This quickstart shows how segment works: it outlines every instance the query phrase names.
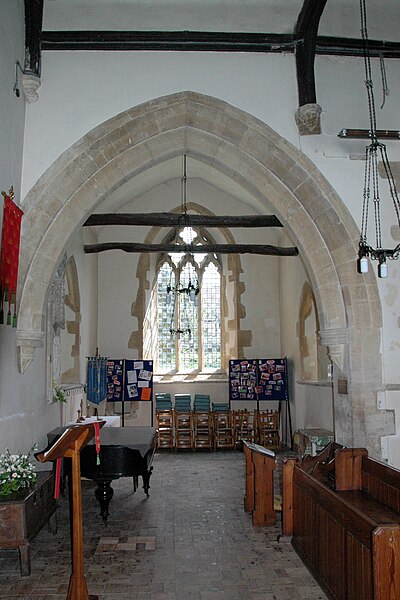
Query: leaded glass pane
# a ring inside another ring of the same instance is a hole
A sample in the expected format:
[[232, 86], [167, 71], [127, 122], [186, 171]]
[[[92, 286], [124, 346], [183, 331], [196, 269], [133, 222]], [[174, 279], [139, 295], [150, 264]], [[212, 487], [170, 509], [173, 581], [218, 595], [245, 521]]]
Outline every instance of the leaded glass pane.
[[[198, 304], [197, 299], [191, 300], [187, 293], [179, 293], [179, 329], [183, 332], [179, 334], [179, 371], [191, 371], [198, 368]], [[181, 287], [187, 288], [190, 282], [195, 285], [197, 281], [197, 276], [193, 264], [187, 263], [182, 270], [180, 278]]]
[[175, 328], [174, 317], [174, 305], [175, 293], [167, 293], [167, 286], [175, 286], [175, 276], [171, 267], [168, 263], [164, 263], [159, 272], [157, 280], [157, 288], [158, 330], [158, 369], [162, 372], [167, 372], [176, 368], [176, 353], [175, 336], [171, 334], [170, 330]]
[[201, 289], [201, 297], [203, 348], [203, 369], [217, 369], [221, 367], [221, 313], [220, 290], [220, 274], [215, 264], [211, 263], [205, 269], [203, 275]]

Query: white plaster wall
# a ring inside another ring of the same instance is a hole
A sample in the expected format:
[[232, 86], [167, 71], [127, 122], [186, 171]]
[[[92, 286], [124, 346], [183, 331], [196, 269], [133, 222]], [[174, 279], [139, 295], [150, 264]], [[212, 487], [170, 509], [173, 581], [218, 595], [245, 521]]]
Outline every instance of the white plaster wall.
[[[45, 169], [65, 150], [92, 128], [120, 112], [156, 97], [187, 90], [212, 95], [248, 112], [268, 123], [292, 143], [297, 143], [298, 135], [292, 116], [296, 110], [297, 96], [293, 55], [232, 54], [218, 53], [141, 52], [137, 53], [109, 52], [77, 52], [44, 52], [42, 58], [42, 82], [39, 102], [28, 107], [23, 185], [25, 194]], [[282, 98], [285, 98], [285, 118], [282, 118]]]
[[[45, 366], [43, 349], [37, 350], [37, 359], [24, 375], [18, 374], [15, 329], [3, 324], [0, 328], [0, 453], [7, 447], [13, 452], [17, 450], [26, 451], [35, 443], [44, 444], [43, 433], [56, 425], [57, 414], [47, 407], [45, 399]], [[0, 71], [2, 75], [0, 91], [0, 190], [8, 191], [14, 185], [15, 199], [18, 204], [21, 198], [21, 183], [22, 155], [25, 113], [25, 107], [21, 77], [20, 82], [21, 95], [18, 99], [13, 92], [15, 77], [15, 64], [17, 60], [23, 65], [24, 59], [24, 0], [1, 0], [0, 5]], [[3, 211], [3, 199], [1, 196], [0, 227], [2, 223]]]
[[[73, 257], [76, 265], [80, 297], [80, 316], [79, 363], [79, 376], [77, 380], [69, 383], [86, 383], [87, 357], [95, 355], [97, 344], [98, 296], [98, 255], [84, 255], [83, 250], [84, 243], [93, 243], [97, 238], [90, 230], [86, 229], [78, 232], [71, 241], [67, 250], [67, 257]], [[73, 367], [73, 360], [71, 356], [72, 346], [75, 342], [75, 335], [65, 333], [63, 335], [63, 341], [62, 372]], [[66, 319], [75, 319], [74, 313], [66, 305]], [[64, 293], [68, 293], [67, 286]]]

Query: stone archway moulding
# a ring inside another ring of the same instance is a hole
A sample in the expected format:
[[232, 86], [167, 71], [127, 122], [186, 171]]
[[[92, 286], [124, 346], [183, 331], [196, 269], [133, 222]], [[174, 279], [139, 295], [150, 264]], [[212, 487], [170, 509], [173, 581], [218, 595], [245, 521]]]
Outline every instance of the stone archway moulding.
[[[103, 200], [127, 181], [144, 171], [174, 157], [185, 153], [217, 169], [241, 185], [261, 202], [266, 198], [298, 246], [310, 276], [318, 307], [321, 329], [326, 337], [336, 341], [335, 355], [339, 355], [342, 371], [348, 363], [356, 373], [372, 366], [379, 386], [382, 374], [377, 372], [379, 363], [379, 340], [381, 321], [379, 298], [373, 274], [367, 275], [361, 285], [364, 292], [360, 294], [360, 281], [354, 277], [354, 258], [357, 252], [358, 236], [353, 219], [331, 186], [308, 158], [263, 122], [223, 101], [192, 92], [182, 92], [150, 101], [118, 115], [95, 128], [60, 156], [41, 177], [25, 198], [20, 259], [22, 284], [17, 337], [20, 371], [24, 372], [34, 356], [35, 348], [43, 344], [44, 335], [43, 320], [46, 292], [60, 258], [70, 238]], [[351, 340], [348, 358], [344, 359], [347, 349], [340, 353], [337, 348], [345, 338]], [[368, 357], [357, 351], [370, 341]], [[353, 390], [362, 385], [360, 378]], [[348, 338], [341, 333], [348, 330]]]

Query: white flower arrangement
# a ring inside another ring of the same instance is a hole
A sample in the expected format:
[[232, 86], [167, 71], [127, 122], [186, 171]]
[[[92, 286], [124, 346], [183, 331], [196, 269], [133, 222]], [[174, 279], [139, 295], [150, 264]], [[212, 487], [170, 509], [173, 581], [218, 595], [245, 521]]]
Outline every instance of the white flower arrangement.
[[11, 454], [8, 448], [0, 455], [0, 496], [7, 496], [23, 488], [29, 487], [35, 483], [37, 479], [37, 474], [34, 466], [30, 461], [31, 452], [36, 449], [35, 447], [30, 450], [28, 454], [24, 454], [20, 453], [16, 454]]
[[53, 396], [54, 400], [59, 402], [66, 403], [67, 399], [65, 391], [60, 387], [60, 385], [55, 382], [53, 384]]

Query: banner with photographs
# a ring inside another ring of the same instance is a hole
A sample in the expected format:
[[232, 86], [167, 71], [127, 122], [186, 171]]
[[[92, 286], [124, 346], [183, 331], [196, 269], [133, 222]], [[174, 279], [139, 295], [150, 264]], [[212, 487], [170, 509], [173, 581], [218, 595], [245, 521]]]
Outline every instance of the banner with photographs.
[[257, 400], [255, 401], [268, 400], [275, 401], [288, 400], [287, 381], [287, 358], [279, 358], [277, 359], [238, 359], [229, 361], [229, 400]]
[[152, 401], [153, 376], [153, 361], [143, 360], [108, 359], [107, 366], [107, 401], [117, 402], [118, 401]]

